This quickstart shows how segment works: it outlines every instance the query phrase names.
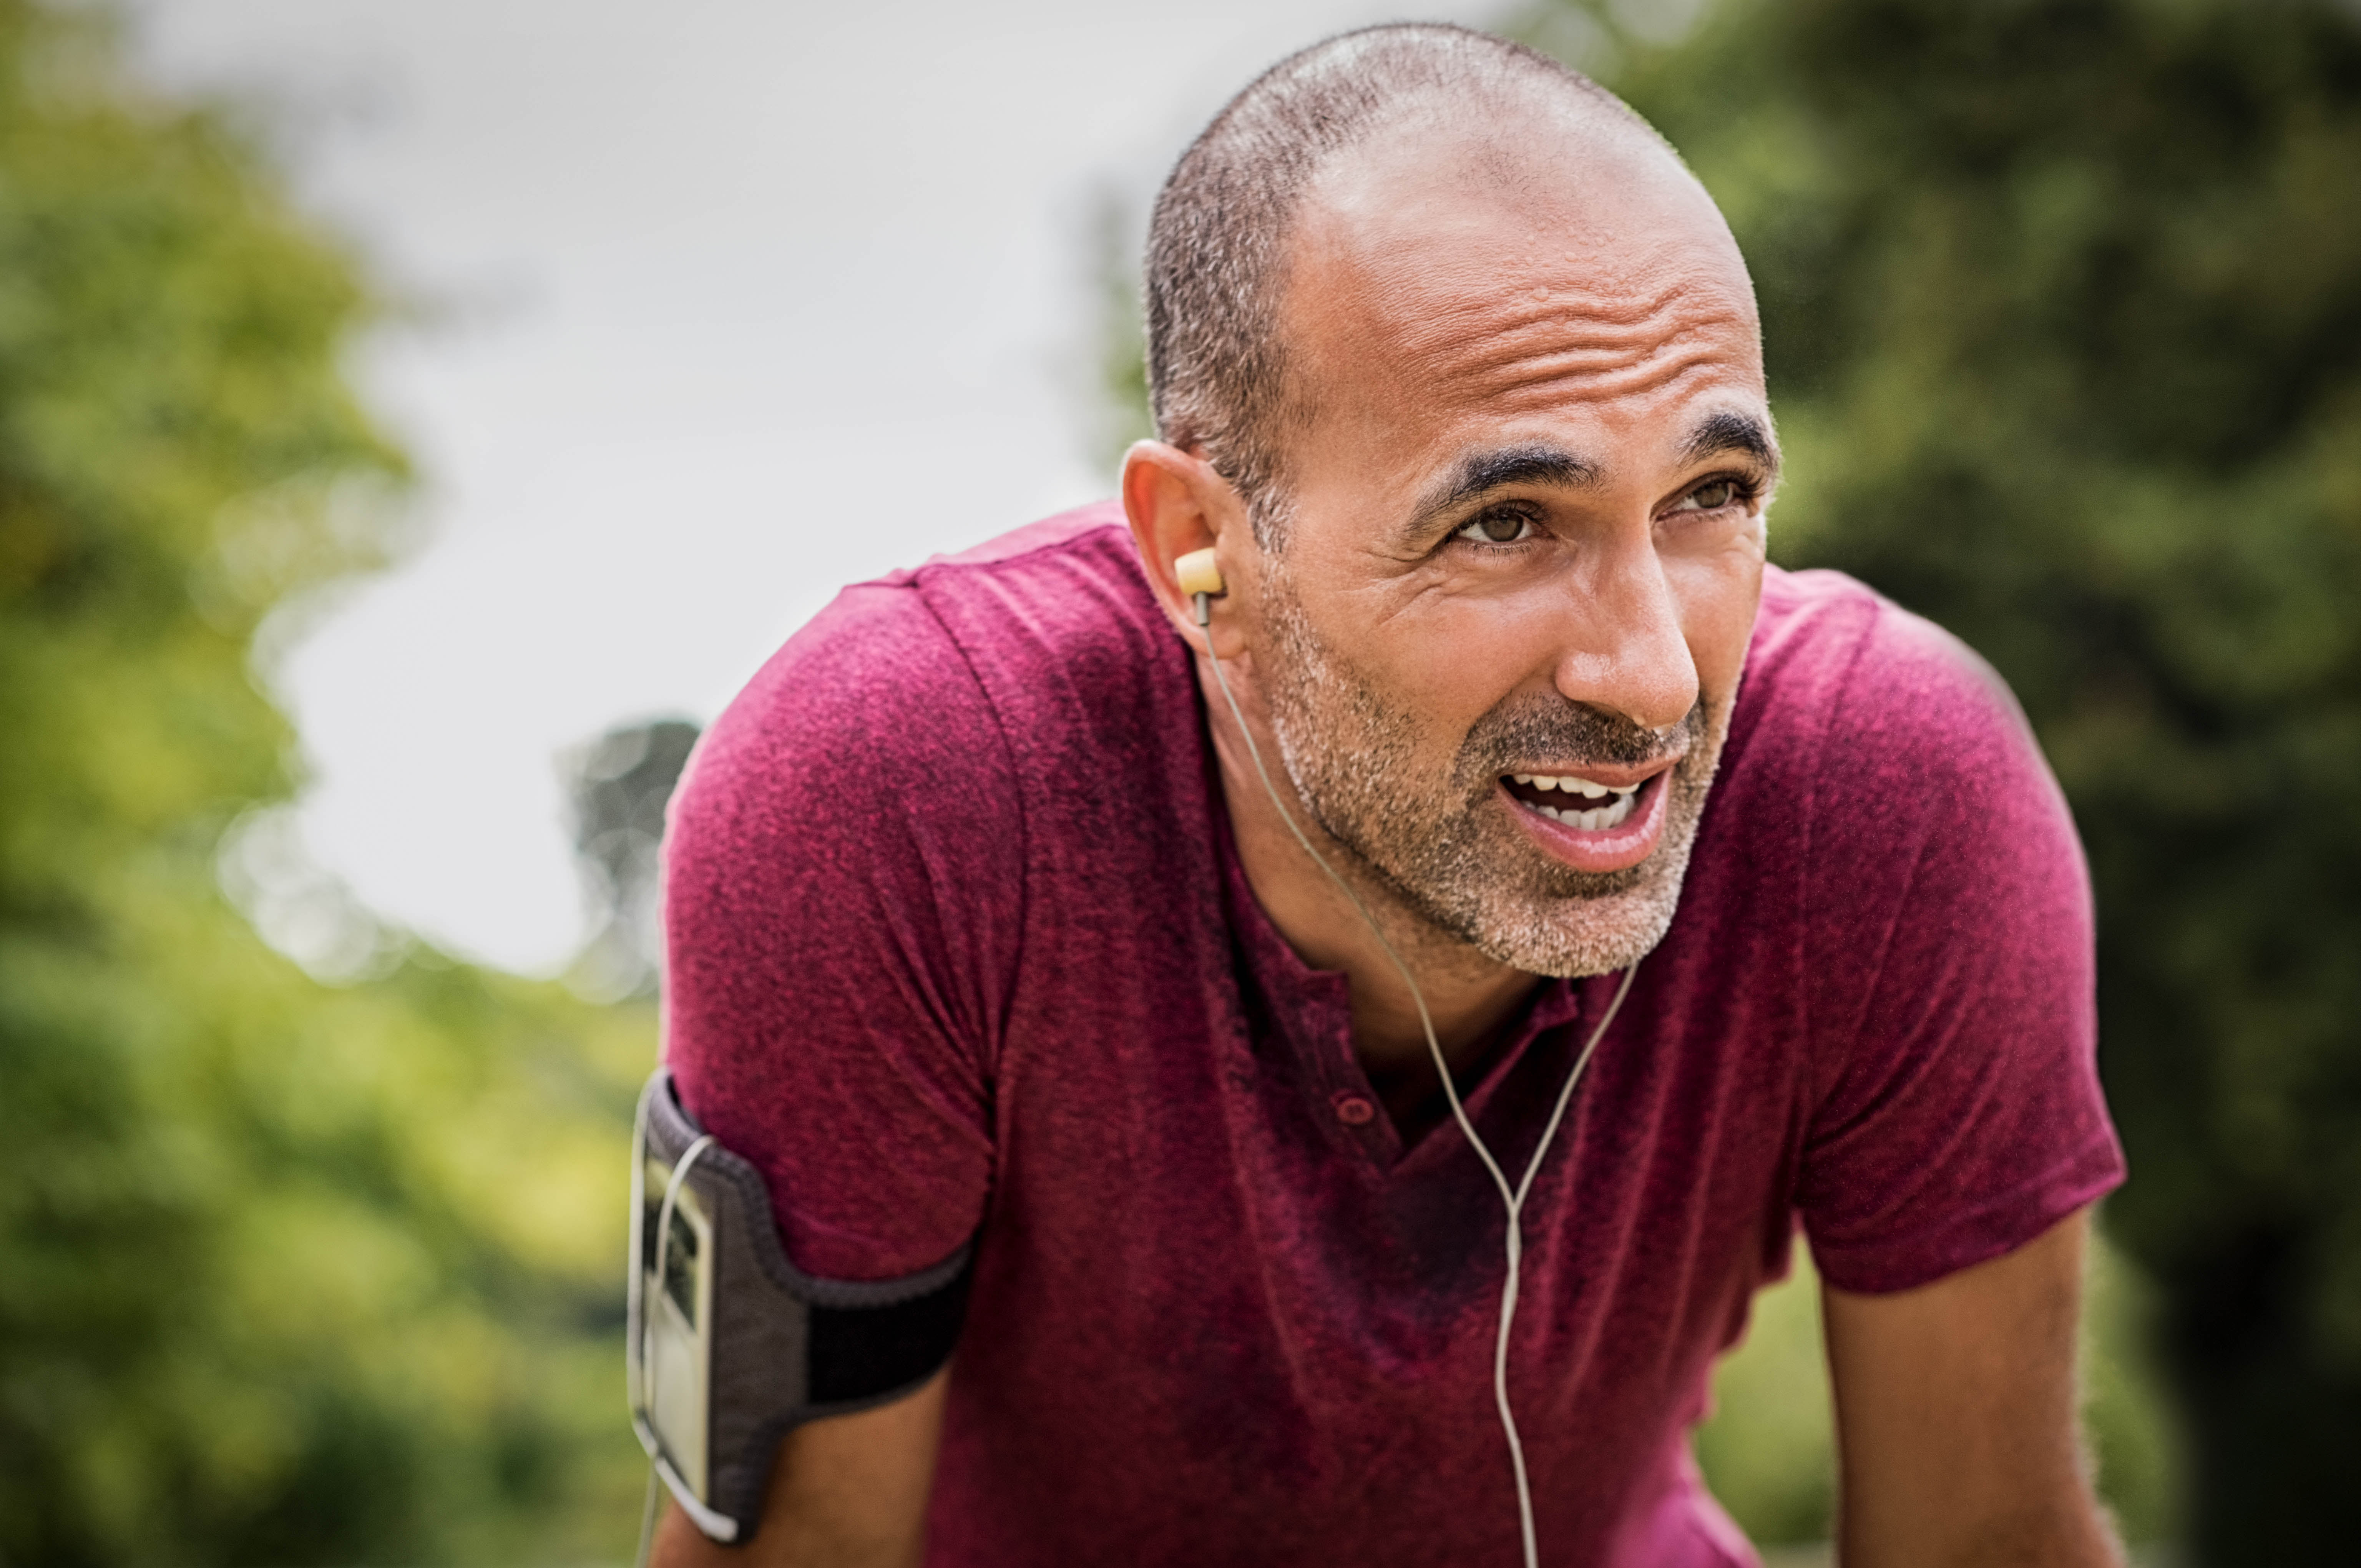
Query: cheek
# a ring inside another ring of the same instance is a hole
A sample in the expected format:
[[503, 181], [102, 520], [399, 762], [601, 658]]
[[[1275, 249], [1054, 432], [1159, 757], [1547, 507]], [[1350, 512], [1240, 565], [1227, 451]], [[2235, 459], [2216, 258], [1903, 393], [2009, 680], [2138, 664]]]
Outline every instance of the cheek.
[[1398, 618], [1383, 639], [1384, 680], [1399, 703], [1415, 716], [1424, 740], [1455, 751], [1476, 724], [1521, 688], [1547, 686], [1567, 629], [1565, 597], [1538, 589], [1531, 592], [1447, 599], [1421, 606], [1417, 614]]
[[1678, 610], [1684, 635], [1704, 691], [1712, 698], [1726, 698], [1738, 682], [1757, 614], [1764, 566], [1760, 530], [1747, 539], [1709, 555], [1667, 563], [1667, 576]]

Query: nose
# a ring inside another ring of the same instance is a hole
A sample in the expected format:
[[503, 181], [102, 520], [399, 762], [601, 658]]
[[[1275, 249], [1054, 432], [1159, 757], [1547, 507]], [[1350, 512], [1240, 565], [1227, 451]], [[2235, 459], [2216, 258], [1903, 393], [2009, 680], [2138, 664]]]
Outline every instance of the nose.
[[1698, 674], [1685, 634], [1678, 604], [1656, 551], [1642, 545], [1615, 552], [1611, 558], [1595, 563], [1593, 571], [1570, 574], [1569, 634], [1553, 672], [1555, 688], [1567, 699], [1620, 715], [1643, 729], [1663, 730], [1682, 721], [1697, 702], [1700, 688]]

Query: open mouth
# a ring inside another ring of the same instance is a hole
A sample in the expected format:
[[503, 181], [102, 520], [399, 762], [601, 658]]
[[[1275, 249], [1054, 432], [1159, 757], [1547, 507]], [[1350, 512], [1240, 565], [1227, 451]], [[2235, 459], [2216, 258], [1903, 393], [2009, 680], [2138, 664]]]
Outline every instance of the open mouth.
[[1576, 776], [1519, 773], [1504, 777], [1501, 784], [1512, 798], [1554, 820], [1577, 829], [1598, 831], [1618, 828], [1633, 815], [1642, 794], [1660, 774], [1630, 785], [1615, 786]]

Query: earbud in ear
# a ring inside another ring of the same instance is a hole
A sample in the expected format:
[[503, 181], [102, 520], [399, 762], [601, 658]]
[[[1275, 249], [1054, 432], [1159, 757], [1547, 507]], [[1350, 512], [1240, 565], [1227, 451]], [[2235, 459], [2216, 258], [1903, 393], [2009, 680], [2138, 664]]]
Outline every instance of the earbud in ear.
[[1225, 592], [1224, 583], [1216, 563], [1215, 550], [1209, 547], [1181, 555], [1173, 562], [1173, 568], [1182, 594], [1219, 596]]
[[1200, 628], [1210, 628], [1210, 598], [1225, 593], [1224, 581], [1216, 563], [1215, 551], [1209, 547], [1181, 555], [1174, 561], [1173, 567], [1178, 586], [1192, 600], [1193, 619]]

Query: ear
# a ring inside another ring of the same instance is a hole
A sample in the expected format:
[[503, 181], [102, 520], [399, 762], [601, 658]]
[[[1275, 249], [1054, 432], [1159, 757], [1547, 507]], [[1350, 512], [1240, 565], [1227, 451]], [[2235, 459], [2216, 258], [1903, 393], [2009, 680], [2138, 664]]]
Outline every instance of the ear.
[[[1244, 501], [1227, 480], [1199, 456], [1160, 441], [1140, 441], [1126, 454], [1121, 486], [1123, 502], [1148, 579], [1171, 621], [1193, 648], [1206, 648], [1205, 632], [1196, 625], [1192, 598], [1177, 581], [1174, 564], [1182, 556], [1211, 548], [1225, 583], [1235, 587], [1248, 566], [1253, 545]], [[1244, 649], [1237, 615], [1223, 613], [1224, 598], [1213, 599], [1213, 650], [1223, 658], [1235, 657]]]

